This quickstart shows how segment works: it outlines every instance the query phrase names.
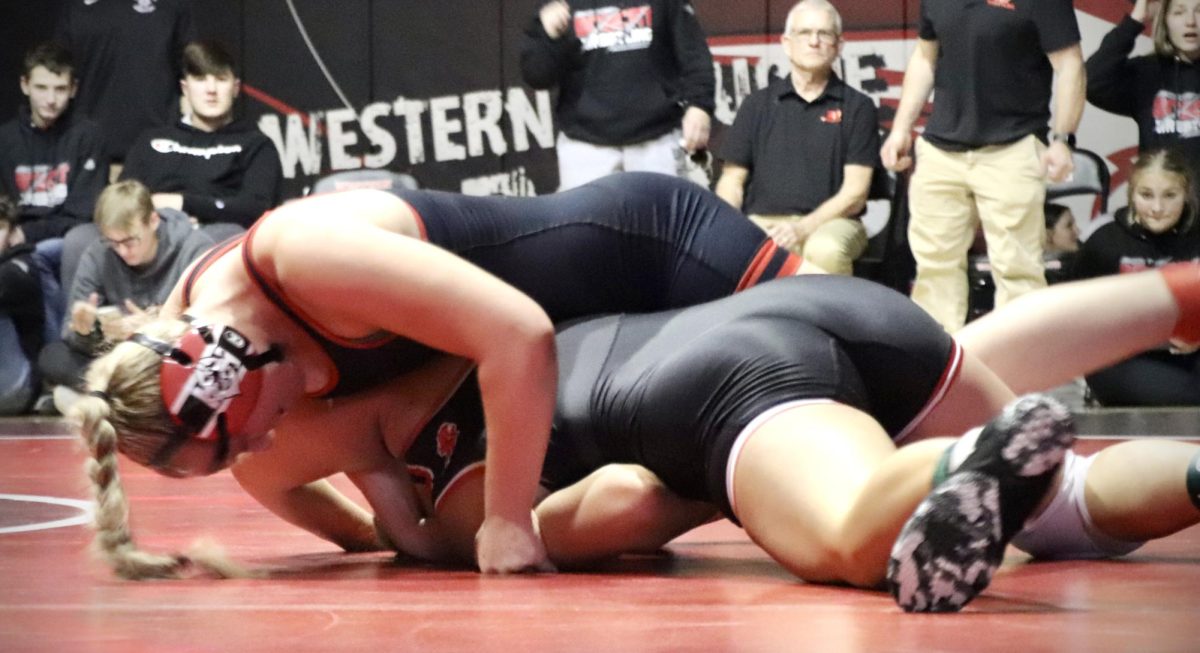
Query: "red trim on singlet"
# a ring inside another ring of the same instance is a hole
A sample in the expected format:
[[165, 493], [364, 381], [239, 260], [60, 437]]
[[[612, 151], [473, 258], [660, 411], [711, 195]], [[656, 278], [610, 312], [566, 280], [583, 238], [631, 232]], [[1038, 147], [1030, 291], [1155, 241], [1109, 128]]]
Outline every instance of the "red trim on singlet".
[[782, 266], [776, 278], [778, 278], [796, 275], [803, 261], [801, 257], [793, 253], [789, 253], [788, 257]]
[[397, 197], [399, 200], [407, 206], [416, 222], [421, 241], [428, 242], [428, 235], [426, 229], [425, 222], [419, 211], [412, 205], [403, 198]]
[[[768, 239], [760, 248], [753, 259], [736, 287], [735, 292], [741, 291], [755, 285], [771, 263], [779, 248], [774, 241]], [[794, 275], [799, 268], [801, 261], [800, 257], [789, 253], [788, 257], [782, 265], [780, 271], [776, 274], [776, 278], [786, 276]]]
[[894, 440], [897, 444], [901, 443], [910, 435], [912, 430], [922, 422], [943, 400], [951, 387], [957, 380], [960, 375], [963, 366], [964, 350], [958, 342], [954, 341], [950, 359], [940, 378], [930, 395], [929, 399], [921, 410], [897, 435]]
[[[329, 332], [304, 311], [292, 303], [276, 282], [260, 272], [253, 260], [253, 237], [259, 227], [271, 213], [268, 212], [254, 224], [244, 236], [242, 261], [244, 267], [254, 286], [270, 303], [278, 308], [311, 337], [314, 333], [344, 347], [367, 349], [387, 342], [395, 338], [394, 334], [368, 336], [364, 339], [349, 340]], [[321, 396], [333, 390], [340, 382], [340, 374], [334, 361], [327, 356], [323, 357], [327, 374], [326, 383], [318, 390], [307, 396]]]
[[183, 282], [182, 300], [182, 308], [186, 309], [190, 304], [190, 296], [195, 283], [199, 276], [209, 268], [214, 262], [239, 245], [245, 240], [247, 234], [241, 234], [225, 241], [208, 250], [189, 271]]
[[286, 294], [275, 280], [269, 278], [260, 271], [252, 260], [252, 239], [258, 225], [263, 223], [261, 219], [246, 235], [243, 252], [243, 262], [252, 278], [268, 287], [284, 310], [301, 321], [318, 334], [336, 344], [355, 349], [369, 349], [396, 338], [395, 334], [381, 332], [355, 339], [350, 339], [330, 332], [302, 309], [289, 300]]

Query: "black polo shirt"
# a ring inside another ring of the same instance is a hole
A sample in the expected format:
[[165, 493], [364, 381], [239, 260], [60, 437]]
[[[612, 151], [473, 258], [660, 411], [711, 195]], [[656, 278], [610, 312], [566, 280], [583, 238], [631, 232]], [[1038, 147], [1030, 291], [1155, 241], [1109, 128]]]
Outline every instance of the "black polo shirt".
[[877, 168], [880, 145], [876, 106], [866, 95], [849, 87], [836, 76], [831, 77], [823, 93], [810, 103], [796, 93], [789, 76], [775, 81], [745, 98], [731, 127], [726, 131], [720, 150], [721, 158], [750, 170], [743, 208], [745, 213], [774, 214], [809, 213], [837, 192], [842, 185], [845, 164], [857, 164]]
[[1049, 122], [1053, 69], [1046, 55], [1080, 42], [1080, 35], [1071, 0], [921, 0], [919, 38], [939, 42], [939, 53], [935, 69], [933, 111], [923, 135], [932, 143], [944, 149], [957, 150], [1012, 142], [1033, 133], [1044, 140]]

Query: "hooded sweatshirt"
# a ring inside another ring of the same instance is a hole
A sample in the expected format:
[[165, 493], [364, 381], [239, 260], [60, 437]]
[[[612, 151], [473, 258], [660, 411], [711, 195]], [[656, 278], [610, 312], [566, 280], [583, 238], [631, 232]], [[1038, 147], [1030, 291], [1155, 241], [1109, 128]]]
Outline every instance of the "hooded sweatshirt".
[[1079, 279], [1121, 273], [1134, 272], [1160, 267], [1168, 263], [1180, 261], [1200, 261], [1200, 223], [1194, 217], [1190, 219], [1186, 217], [1172, 230], [1163, 234], [1153, 234], [1140, 225], [1133, 222], [1129, 208], [1123, 207], [1115, 212], [1112, 221], [1100, 226], [1082, 243], [1074, 268], [1074, 275]]
[[154, 193], [180, 193], [183, 197], [183, 211], [204, 224], [219, 222], [235, 223], [247, 227], [277, 203], [282, 172], [279, 156], [272, 141], [246, 121], [235, 121], [213, 132], [201, 131], [182, 120], [172, 125], [152, 128], [144, 131], [128, 151], [121, 179], [138, 179]]
[[[67, 306], [86, 300], [92, 292], [99, 294], [100, 306], [113, 305], [125, 312], [124, 302], [127, 298], [142, 308], [162, 305], [189, 264], [214, 245], [212, 238], [201, 229], [197, 229], [183, 213], [170, 209], [159, 209], [160, 223], [157, 230], [158, 246], [154, 259], [147, 264], [134, 268], [126, 264], [117, 253], [100, 240], [93, 241], [83, 253], [73, 280]], [[97, 331], [90, 336], [81, 336], [71, 328], [70, 320], [66, 320], [63, 329], [64, 340], [74, 349], [90, 353], [101, 342]]]
[[20, 226], [28, 243], [61, 236], [72, 227], [91, 220], [95, 201], [107, 182], [109, 163], [103, 154], [104, 144], [97, 124], [77, 114], [70, 106], [48, 130], [33, 126], [29, 104], [19, 107], [17, 117], [0, 126], [0, 190], [16, 199], [19, 205]]
[[1127, 16], [1104, 37], [1099, 48], [1087, 61], [1087, 98], [1090, 103], [1109, 112], [1133, 118], [1138, 126], [1140, 151], [1169, 147], [1178, 148], [1187, 158], [1195, 170], [1200, 171], [1200, 65], [1174, 57], [1167, 57], [1151, 54], [1129, 58], [1144, 25]]
[[630, 145], [659, 137], [679, 127], [685, 107], [696, 106], [711, 114], [713, 110], [715, 82], [712, 56], [689, 0], [570, 0], [572, 23], [559, 39], [549, 39], [536, 12], [525, 32], [520, 61], [524, 81], [535, 89], [559, 88], [556, 116], [557, 127], [573, 139], [604, 146]]

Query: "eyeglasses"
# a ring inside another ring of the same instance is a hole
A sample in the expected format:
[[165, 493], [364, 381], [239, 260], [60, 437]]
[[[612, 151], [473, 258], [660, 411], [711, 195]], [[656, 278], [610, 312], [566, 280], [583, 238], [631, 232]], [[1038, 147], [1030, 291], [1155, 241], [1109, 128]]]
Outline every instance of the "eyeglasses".
[[804, 41], [810, 41], [815, 35], [822, 44], [832, 44], [838, 40], [839, 34], [831, 30], [825, 30], [801, 29], [790, 32], [789, 37]]
[[124, 247], [126, 248], [139, 244], [142, 237], [136, 235], [118, 240], [110, 239], [102, 236], [101, 241], [108, 247], [115, 250]]

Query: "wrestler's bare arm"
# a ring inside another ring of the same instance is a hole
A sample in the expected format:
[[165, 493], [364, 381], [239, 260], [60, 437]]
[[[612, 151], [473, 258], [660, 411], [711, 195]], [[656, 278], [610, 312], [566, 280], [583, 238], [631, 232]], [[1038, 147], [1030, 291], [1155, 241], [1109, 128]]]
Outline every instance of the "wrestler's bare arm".
[[337, 221], [327, 216], [295, 214], [286, 222], [262, 224], [256, 246], [263, 246], [263, 259], [296, 304], [320, 325], [343, 337], [365, 336], [380, 331], [393, 332], [476, 362], [491, 446], [488, 451], [487, 519], [480, 533], [479, 560], [482, 571], [513, 571], [543, 565], [545, 557], [533, 532], [531, 509], [552, 416], [556, 372], [552, 326], [547, 316], [532, 299], [472, 264], [432, 245], [356, 220]]

